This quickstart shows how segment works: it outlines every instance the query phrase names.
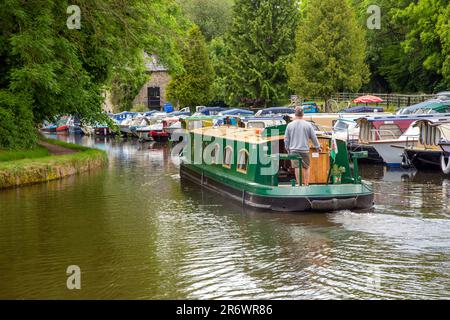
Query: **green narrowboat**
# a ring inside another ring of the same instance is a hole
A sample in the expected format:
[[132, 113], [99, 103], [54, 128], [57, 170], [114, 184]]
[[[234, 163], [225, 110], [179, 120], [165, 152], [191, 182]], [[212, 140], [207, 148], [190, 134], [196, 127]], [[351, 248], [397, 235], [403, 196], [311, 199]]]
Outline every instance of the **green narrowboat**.
[[321, 152], [311, 151], [311, 174], [309, 186], [295, 186], [295, 173], [290, 160], [300, 160], [298, 157], [286, 154], [284, 143], [286, 124], [262, 129], [250, 129], [228, 126], [201, 128], [190, 130], [188, 139], [184, 143], [180, 167], [181, 180], [191, 180], [206, 188], [240, 201], [243, 205], [265, 210], [296, 212], [315, 211], [355, 210], [372, 208], [374, 196], [372, 186], [361, 179], [358, 173], [358, 158], [367, 156], [365, 152], [352, 153], [353, 163], [353, 173], [350, 168], [346, 142], [341, 140], [333, 140], [331, 136], [322, 135], [318, 137], [322, 148]]

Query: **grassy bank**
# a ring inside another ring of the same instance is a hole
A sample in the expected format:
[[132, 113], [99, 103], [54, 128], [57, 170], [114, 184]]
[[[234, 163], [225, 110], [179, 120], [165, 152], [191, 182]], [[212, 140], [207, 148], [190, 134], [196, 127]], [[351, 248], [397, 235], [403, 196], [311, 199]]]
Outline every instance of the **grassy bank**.
[[34, 148], [29, 150], [13, 150], [15, 151], [7, 150], [0, 150], [0, 162], [10, 161], [24, 159], [31, 159], [45, 157], [50, 155], [50, 154], [47, 149], [39, 145]]
[[49, 139], [44, 139], [45, 142], [65, 148], [76, 152], [70, 154], [60, 155], [50, 155], [47, 149], [39, 146], [35, 150], [23, 151], [0, 151], [0, 159], [5, 159], [0, 161], [0, 189], [20, 186], [54, 180], [86, 171], [103, 166], [107, 161], [106, 153], [103, 151]]

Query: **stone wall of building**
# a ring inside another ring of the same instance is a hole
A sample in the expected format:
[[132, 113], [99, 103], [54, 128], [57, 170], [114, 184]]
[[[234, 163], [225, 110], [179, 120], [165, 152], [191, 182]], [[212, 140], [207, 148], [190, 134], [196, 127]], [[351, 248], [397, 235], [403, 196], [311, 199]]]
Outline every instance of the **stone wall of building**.
[[166, 90], [169, 83], [171, 79], [169, 74], [165, 71], [156, 71], [151, 73], [151, 77], [149, 81], [142, 87], [139, 93], [133, 101], [133, 105], [142, 104], [148, 107], [148, 87], [160, 87], [160, 98], [161, 96], [160, 106], [163, 106], [167, 102], [166, 95]]
[[102, 110], [107, 113], [114, 113], [118, 112], [118, 108], [114, 105], [113, 104], [111, 100], [111, 93], [108, 91], [102, 92], [105, 99], [103, 104], [102, 105]]

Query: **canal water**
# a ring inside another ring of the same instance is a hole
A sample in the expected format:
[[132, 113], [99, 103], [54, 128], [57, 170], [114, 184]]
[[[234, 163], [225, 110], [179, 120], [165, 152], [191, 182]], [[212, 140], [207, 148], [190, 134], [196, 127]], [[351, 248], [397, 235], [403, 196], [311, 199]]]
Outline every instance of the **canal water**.
[[[375, 184], [375, 209], [362, 213], [344, 211], [327, 214], [306, 214], [266, 213], [244, 210], [240, 205], [218, 195], [203, 191], [194, 185], [181, 184], [176, 159], [172, 158], [169, 146], [155, 143], [140, 144], [134, 141], [127, 142], [83, 137], [74, 142], [103, 149], [109, 153], [109, 164], [107, 168], [53, 182], [0, 192], [0, 298], [23, 299], [255, 299], [368, 299], [439, 298], [450, 299], [450, 178], [437, 173], [426, 174], [403, 170], [389, 171], [380, 166], [361, 165], [362, 176]], [[81, 290], [68, 290], [66, 270], [72, 264], [81, 268]], [[70, 141], [76, 138], [64, 137]]]

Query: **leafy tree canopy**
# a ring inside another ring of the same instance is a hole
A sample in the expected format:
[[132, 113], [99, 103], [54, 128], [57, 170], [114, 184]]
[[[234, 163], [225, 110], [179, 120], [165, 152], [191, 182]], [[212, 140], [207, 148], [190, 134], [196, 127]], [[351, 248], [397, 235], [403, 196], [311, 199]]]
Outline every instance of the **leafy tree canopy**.
[[364, 33], [358, 22], [355, 14], [347, 0], [308, 0], [305, 16], [299, 25], [296, 38], [296, 53], [291, 64], [288, 65], [290, 85], [295, 92], [305, 97], [320, 96], [329, 99], [333, 93], [343, 90], [357, 91], [369, 76], [369, 71], [365, 62], [365, 44]]
[[223, 82], [227, 103], [231, 105], [242, 105], [267, 106], [276, 104], [280, 99], [284, 99], [288, 95], [287, 76], [285, 66], [294, 50], [294, 38], [299, 12], [297, 0], [236, 0], [233, 18], [229, 32], [225, 38], [227, 52], [222, 64], [223, 70]]
[[[182, 69], [176, 45], [181, 35], [181, 16], [179, 8], [173, 0], [135, 0], [131, 1], [107, 0], [75, 0], [70, 2], [63, 0], [37, 0], [31, 1], [5, 0], [0, 3], [0, 58], [2, 62], [0, 69], [0, 122], [2, 126], [0, 133], [0, 148], [29, 147], [35, 140], [34, 125], [46, 119], [52, 120], [54, 116], [65, 114], [78, 114], [86, 121], [92, 122], [103, 117], [101, 107], [105, 87], [110, 85], [113, 79], [142, 67], [142, 51], [158, 54], [162, 62], [175, 71]], [[78, 5], [81, 13], [81, 29], [69, 29], [66, 24], [68, 16], [67, 9], [69, 5]]]
[[232, 13], [232, 7], [234, 0], [178, 0], [187, 18], [200, 27], [200, 29], [208, 42], [217, 37], [223, 36], [227, 29], [228, 28]]
[[184, 71], [174, 77], [167, 88], [167, 94], [169, 99], [174, 102], [178, 102], [183, 107], [193, 107], [206, 104], [212, 99], [212, 84], [214, 80], [214, 71], [208, 56], [208, 52], [205, 40], [198, 26], [193, 25], [189, 31], [186, 40], [182, 45], [181, 51], [183, 62]]

